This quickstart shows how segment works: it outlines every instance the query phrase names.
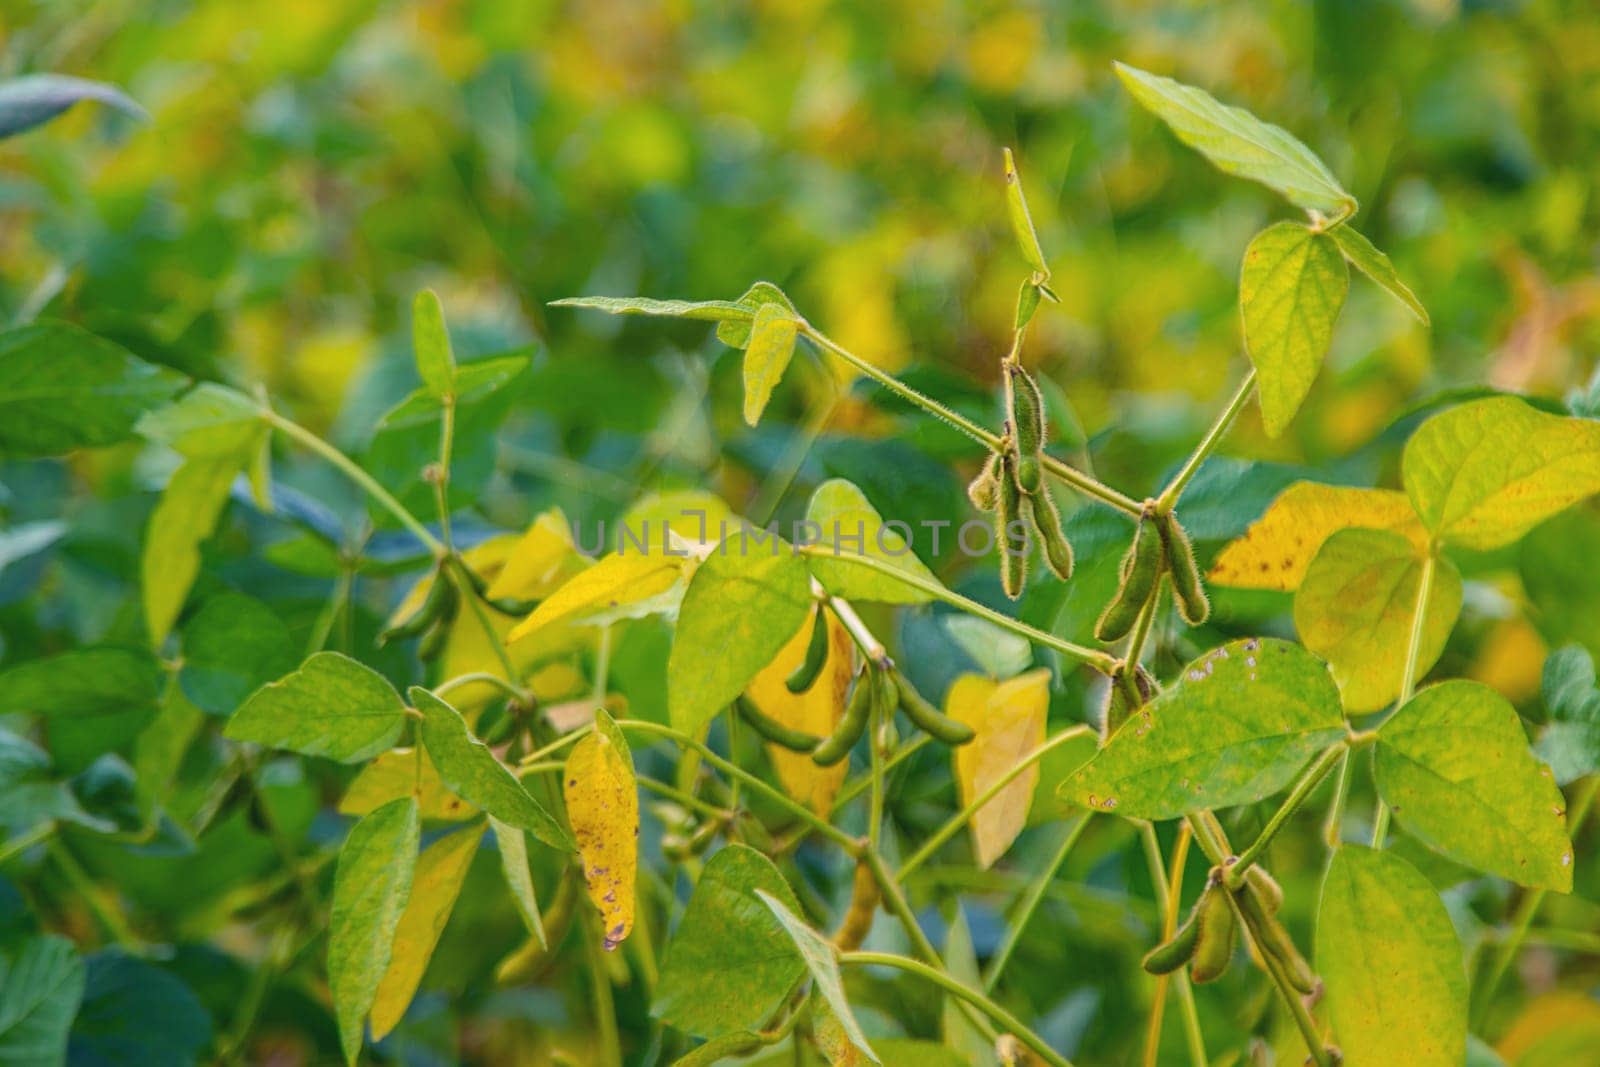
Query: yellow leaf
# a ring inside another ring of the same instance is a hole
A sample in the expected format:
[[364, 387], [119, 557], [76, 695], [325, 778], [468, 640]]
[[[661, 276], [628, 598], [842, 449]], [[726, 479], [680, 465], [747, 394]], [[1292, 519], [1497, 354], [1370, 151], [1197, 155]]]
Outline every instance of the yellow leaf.
[[538, 516], [515, 544], [488, 590], [488, 597], [526, 600], [543, 600], [586, 566], [574, 547], [567, 518], [559, 508], [553, 508]]
[[589, 897], [602, 915], [605, 948], [612, 951], [628, 936], [634, 921], [639, 823], [637, 787], [631, 754], [621, 731], [603, 709], [595, 714], [595, 728], [575, 745], [565, 764], [564, 797], [571, 825], [579, 847]]
[[1426, 544], [1426, 535], [1405, 494], [1397, 491], [1333, 486], [1301, 481], [1287, 488], [1243, 536], [1228, 545], [1219, 556], [1207, 577], [1219, 585], [1289, 592], [1299, 586], [1312, 559], [1329, 536], [1339, 530], [1351, 527], [1392, 530], [1409, 538], [1419, 549]]
[[417, 862], [410, 896], [396, 929], [390, 964], [377, 989], [370, 1016], [372, 1041], [380, 1041], [399, 1023], [416, 992], [463, 884], [483, 831], [479, 825], [445, 836], [422, 852]]
[[337, 809], [342, 814], [361, 818], [385, 803], [411, 794], [417, 801], [421, 818], [456, 821], [476, 815], [476, 809], [446, 787], [425, 753], [413, 748], [399, 748], [385, 752], [366, 764], [347, 789]]
[[629, 552], [606, 555], [593, 566], [578, 574], [548, 597], [536, 610], [510, 631], [509, 640], [514, 642], [557, 622], [576, 619], [626, 605], [640, 603], [667, 591], [680, 579], [685, 561], [684, 557]]
[[1529, 1002], [1498, 1043], [1497, 1050], [1506, 1063], [1522, 1067], [1553, 1067], [1582, 1062], [1582, 1057], [1600, 1046], [1600, 1004], [1587, 994], [1575, 990], [1546, 993]]
[[[746, 695], [761, 712], [782, 725], [822, 738], [831, 734], [842, 717], [853, 669], [853, 643], [848, 633], [831, 612], [823, 612], [829, 627], [829, 653], [823, 669], [811, 688], [800, 695], [789, 692], [785, 680], [804, 660], [814, 624], [802, 626], [770, 663], [758, 673], [746, 689]], [[849, 769], [847, 760], [826, 768], [818, 766], [809, 756], [769, 743], [766, 749], [786, 793], [818, 814], [826, 817]]]
[[[1013, 769], [1023, 757], [1044, 743], [1048, 705], [1049, 670], [1039, 668], [998, 684], [981, 675], [965, 674], [957, 678], [946, 695], [946, 714], [972, 727], [977, 734], [973, 742], [955, 749], [956, 776], [962, 805], [967, 805]], [[977, 862], [985, 870], [1003, 854], [1024, 827], [1040, 770], [1036, 762], [1004, 787], [978, 811], [971, 823]]]

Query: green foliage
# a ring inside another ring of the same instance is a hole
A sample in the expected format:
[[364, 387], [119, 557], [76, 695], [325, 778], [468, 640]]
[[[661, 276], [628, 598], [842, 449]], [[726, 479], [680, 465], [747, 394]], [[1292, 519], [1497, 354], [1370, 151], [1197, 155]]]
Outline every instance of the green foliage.
[[323, 651], [307, 659], [298, 669], [256, 691], [230, 719], [225, 732], [229, 738], [346, 762], [362, 762], [394, 746], [406, 723], [404, 703], [383, 676], [346, 655]]
[[1264, 427], [1274, 436], [1285, 429], [1309, 392], [1327, 352], [1348, 288], [1348, 272], [1336, 246], [1327, 236], [1298, 223], [1281, 222], [1257, 235], [1247, 248], [1240, 277], [1240, 299], [1245, 347], [1257, 374]]

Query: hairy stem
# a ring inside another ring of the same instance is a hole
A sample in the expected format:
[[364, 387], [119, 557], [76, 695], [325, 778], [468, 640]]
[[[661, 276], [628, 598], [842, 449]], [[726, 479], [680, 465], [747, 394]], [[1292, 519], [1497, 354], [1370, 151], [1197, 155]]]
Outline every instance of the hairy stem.
[[1257, 861], [1276, 835], [1310, 795], [1346, 754], [1348, 750], [1347, 743], [1340, 741], [1326, 749], [1300, 777], [1285, 800], [1270, 818], [1256, 838], [1227, 870], [1224, 880], [1230, 890], [1236, 890], [1243, 884], [1246, 873]]

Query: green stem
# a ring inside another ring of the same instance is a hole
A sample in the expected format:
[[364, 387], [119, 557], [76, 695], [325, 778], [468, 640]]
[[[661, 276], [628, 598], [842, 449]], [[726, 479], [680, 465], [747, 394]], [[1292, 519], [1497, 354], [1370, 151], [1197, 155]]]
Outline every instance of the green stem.
[[1002, 775], [976, 796], [937, 831], [901, 866], [898, 877], [902, 880], [928, 860], [988, 803], [1013, 781], [1055, 748], [1090, 732], [1090, 727], [1081, 724], [1063, 730], [1018, 760]]
[[[884, 793], [885, 761], [881, 743], [880, 732], [885, 728], [880, 711], [874, 707], [868, 727], [869, 734], [868, 739], [870, 764], [869, 775], [870, 785], [868, 811], [868, 835], [867, 848], [873, 852], [879, 851], [880, 829], [884, 814]], [[893, 684], [886, 675], [879, 680], [880, 685]], [[894, 715], [891, 707], [890, 716]]]
[[1136, 668], [1140, 660], [1161, 600], [1163, 582], [1158, 580], [1153, 591], [1136, 618], [1134, 628], [1123, 657], [1123, 663], [1130, 668]]
[[1341, 741], [1326, 749], [1301, 776], [1283, 803], [1271, 817], [1253, 842], [1226, 871], [1225, 881], [1229, 890], [1237, 890], [1243, 883], [1248, 869], [1254, 865], [1279, 831], [1349, 750], [1346, 743]]
[[724, 820], [729, 819], [733, 813], [699, 797], [679, 789], [671, 784], [641, 775], [636, 778], [641, 787], [709, 817]]
[[1110, 675], [1117, 665], [1116, 658], [1103, 651], [1075, 644], [1038, 629], [954, 592], [939, 583], [909, 573], [873, 557], [838, 552], [829, 546], [811, 545], [800, 547], [804, 554], [847, 562], [889, 577], [1034, 642], [1081, 661], [1104, 674]]
[[448, 558], [448, 567], [451, 580], [456, 584], [460, 599], [467, 603], [486, 639], [501, 665], [507, 681], [514, 685], [519, 674], [501, 636], [496, 629], [471, 580], [466, 573], [466, 565], [458, 555], [451, 554]]
[[1256, 383], [1256, 373], [1253, 368], [1245, 376], [1227, 405], [1216, 419], [1184, 465], [1158, 498], [1157, 508], [1163, 514], [1171, 511], [1205, 459], [1209, 457], [1226, 434], [1252, 394]]
[[442, 541], [446, 551], [454, 551], [451, 529], [449, 498], [449, 487], [455, 420], [455, 398], [448, 395], [442, 400], [440, 454], [437, 476], [433, 479]]
[[83, 900], [100, 924], [118, 945], [135, 954], [143, 954], [143, 945], [121, 916], [101, 898], [99, 889], [60, 837], [54, 837], [47, 843], [47, 851], [74, 890]]
[[742, 779], [748, 787], [845, 849], [852, 856], [860, 855], [861, 847], [858, 841], [819, 817], [804, 806], [749, 772], [718, 755], [705, 744], [668, 726], [644, 720], [621, 720], [616, 724], [624, 731], [650, 734], [668, 739], [683, 747], [695, 751], [708, 763], [730, 776]]
[[1344, 815], [1355, 772], [1355, 755], [1348, 747], [1343, 757], [1334, 795], [1324, 825], [1323, 835], [1325, 843], [1331, 850], [1341, 847]]
[[621, 1067], [620, 1039], [617, 1021], [614, 993], [606, 968], [604, 954], [601, 944], [602, 935], [597, 914], [590, 909], [592, 918], [585, 923], [584, 938], [587, 965], [593, 986], [595, 1020], [600, 1046], [600, 1063], [605, 1067]]
[[[1424, 558], [1419, 579], [1417, 597], [1413, 613], [1400, 691], [1396, 701], [1397, 711], [1410, 701], [1415, 689], [1419, 667], [1420, 651], [1426, 616], [1426, 612], [1437, 563], [1437, 546], [1430, 544]], [[1391, 813], [1387, 804], [1379, 797], [1374, 820], [1372, 848], [1381, 848], [1386, 839]]]
[[263, 409], [262, 416], [273, 427], [320, 456], [338, 469], [402, 524], [436, 557], [442, 557], [445, 546], [415, 516], [366, 471], [332, 445], [301, 425], [271, 409]]
[[[923, 733], [899, 748], [885, 763], [884, 772], [888, 773], [913, 756], [934, 739]], [[830, 809], [831, 813], [836, 813], [847, 804], [859, 796], [870, 787], [871, 775], [864, 775], [845, 785], [836, 796]]]
[[1132, 517], [1137, 517], [1141, 512], [1141, 504], [1091, 475], [1075, 468], [1057, 458], [1046, 453], [1041, 456], [1041, 468], [1081, 493]]
[[1052, 1067], [1072, 1067], [1071, 1062], [1054, 1050], [1012, 1014], [982, 993], [972, 989], [945, 973], [910, 958], [887, 953], [858, 951], [839, 954], [839, 962], [846, 965], [891, 967], [916, 975], [971, 1005], [992, 1019], [1006, 1032], [1015, 1036]]
[[454, 690], [478, 683], [490, 685], [500, 690], [512, 699], [522, 699], [528, 696], [526, 692], [506, 679], [489, 672], [470, 672], [448, 679], [433, 688], [434, 694], [442, 699]]
[[1027, 895], [1009, 925], [1004, 939], [988, 965], [983, 981], [985, 992], [993, 992], [1002, 973], [1033, 916], [1066, 859], [1090, 821], [1090, 813], [1085, 812], [1071, 822], [1054, 856], [1029, 886]]
[[56, 824], [47, 820], [28, 832], [6, 842], [0, 849], [0, 868], [24, 851], [49, 838], [56, 832]]

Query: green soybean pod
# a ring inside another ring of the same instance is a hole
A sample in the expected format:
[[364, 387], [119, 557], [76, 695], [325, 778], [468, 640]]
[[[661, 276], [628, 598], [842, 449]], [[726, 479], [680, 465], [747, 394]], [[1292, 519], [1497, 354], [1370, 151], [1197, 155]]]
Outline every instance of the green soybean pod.
[[876, 699], [874, 692], [876, 688], [875, 677], [872, 667], [865, 667], [858, 678], [844, 714], [834, 732], [811, 753], [813, 761], [820, 766], [831, 766], [845, 759], [867, 728]]
[[1194, 955], [1199, 935], [1198, 909], [1194, 909], [1169, 939], [1149, 951], [1141, 961], [1144, 970], [1153, 975], [1162, 975], [1172, 973], [1190, 961]]
[[1136, 665], [1131, 672], [1125, 663], [1115, 669], [1108, 687], [1107, 699], [1102, 721], [1102, 738], [1107, 739], [1120, 728], [1135, 711], [1149, 701], [1155, 692], [1155, 680], [1142, 665]]
[[378, 642], [380, 646], [392, 640], [399, 640], [419, 636], [447, 614], [453, 614], [457, 592], [456, 588], [442, 567], [435, 567], [427, 595], [418, 610], [401, 623], [386, 629], [379, 635]]
[[1029, 372], [1018, 363], [1008, 361], [1007, 367], [1011, 422], [1015, 431], [1016, 465], [1013, 475], [1020, 490], [1028, 494], [1037, 493], [1042, 484], [1041, 453], [1047, 435], [1044, 402], [1039, 386]]
[[1269, 965], [1272, 960], [1278, 963], [1284, 976], [1298, 992], [1308, 995], [1315, 990], [1316, 977], [1295, 946], [1286, 928], [1271, 914], [1253, 892], [1247, 888], [1233, 895], [1258, 948], [1267, 958], [1260, 962]]
[[1180, 615], [1189, 626], [1199, 626], [1209, 617], [1210, 606], [1195, 560], [1191, 543], [1186, 532], [1171, 512], [1159, 516], [1159, 525], [1173, 582], [1173, 588]]
[[998, 453], [991, 453], [983, 467], [967, 486], [967, 495], [972, 504], [981, 511], [990, 512], [994, 511], [998, 504], [999, 485], [998, 472], [1000, 461]]
[[899, 705], [913, 724], [936, 740], [950, 746], [960, 746], [974, 740], [975, 732], [971, 727], [944, 714], [918, 692], [903, 675], [897, 674]]
[[786, 687], [791, 693], [798, 694], [809, 691], [816, 682], [827, 661], [829, 648], [829, 630], [824, 608], [819, 605], [812, 615], [813, 625], [804, 659], [787, 678], [785, 682]]
[[1039, 536], [1045, 561], [1053, 573], [1064, 581], [1071, 577], [1074, 566], [1074, 554], [1070, 543], [1065, 535], [1058, 510], [1046, 484], [1042, 484], [1029, 500], [1029, 514], [1034, 528]]
[[1190, 977], [1197, 985], [1213, 981], [1225, 973], [1232, 959], [1237, 931], [1236, 917], [1228, 892], [1213, 880], [1202, 896], [1199, 904], [1198, 933], [1194, 954], [1190, 962]]
[[1009, 599], [1016, 600], [1021, 596], [1026, 579], [1027, 551], [1025, 528], [1021, 515], [1022, 495], [1015, 482], [1013, 457], [1008, 454], [1003, 460], [999, 491], [999, 503], [995, 513], [996, 539], [1001, 558], [1001, 587]]
[[1117, 593], [1097, 622], [1095, 631], [1098, 639], [1104, 642], [1118, 641], [1130, 632], [1141, 610], [1154, 593], [1161, 574], [1163, 551], [1162, 540], [1153, 520], [1142, 516], [1137, 523], [1133, 540], [1122, 561], [1121, 580]]
[[765, 715], [752, 701], [741, 695], [734, 702], [740, 716], [757, 734], [766, 740], [789, 750], [801, 753], [810, 753], [820, 745], [822, 739], [814, 735], [790, 728]]
[[1284, 894], [1281, 886], [1274, 877], [1257, 863], [1246, 870], [1245, 883], [1268, 915], [1275, 915], [1280, 909], [1284, 899]]

